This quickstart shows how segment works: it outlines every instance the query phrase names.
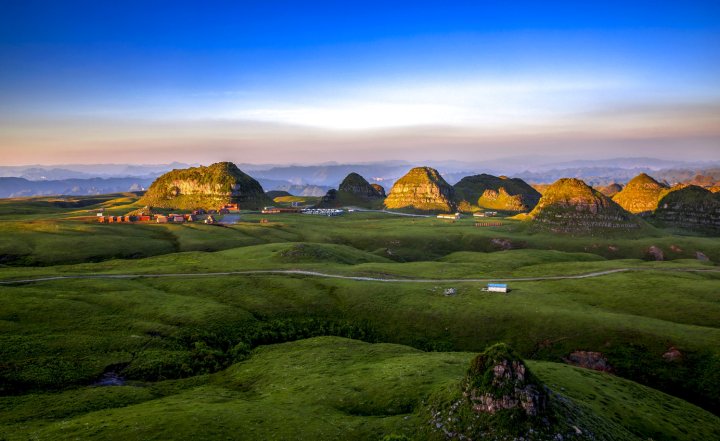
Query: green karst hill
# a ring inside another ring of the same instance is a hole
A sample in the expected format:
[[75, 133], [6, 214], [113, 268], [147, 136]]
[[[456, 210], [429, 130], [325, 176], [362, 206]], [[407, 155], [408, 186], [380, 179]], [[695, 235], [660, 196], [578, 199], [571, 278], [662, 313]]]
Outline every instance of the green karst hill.
[[436, 169], [428, 167], [417, 167], [412, 169], [405, 175], [395, 182], [384, 203], [385, 207], [389, 209], [402, 209], [439, 212], [451, 212], [457, 209], [453, 187], [449, 185]]
[[693, 230], [701, 229], [720, 230], [720, 193], [714, 193], [701, 187], [693, 185], [680, 185], [666, 191], [658, 202], [653, 219], [664, 225]]
[[606, 196], [611, 198], [623, 190], [623, 186], [617, 183], [613, 183], [606, 186], [603, 186], [596, 189]]
[[621, 191], [615, 194], [612, 198], [615, 202], [629, 212], [637, 214], [651, 212], [657, 208], [660, 197], [667, 191], [667, 187], [646, 174], [642, 173], [631, 180], [628, 183]]
[[265, 194], [260, 184], [254, 179], [240, 170], [235, 164], [228, 162], [221, 162], [207, 166], [194, 167], [186, 169], [177, 169], [162, 175], [154, 181], [140, 202], [146, 206], [189, 210], [201, 208], [206, 209], [215, 209], [229, 203], [238, 203], [242, 209], [257, 209], [271, 202]]
[[385, 197], [384, 189], [381, 191], [373, 185], [368, 182], [365, 178], [354, 172], [347, 175], [340, 185], [337, 190], [331, 189], [327, 193], [322, 199], [318, 206], [325, 208], [331, 208], [347, 206], [355, 206], [365, 208], [378, 208], [382, 207], [382, 201]]
[[616, 203], [581, 180], [572, 178], [564, 178], [557, 181], [546, 189], [536, 207], [527, 215], [521, 218], [532, 220], [534, 228], [564, 233], [574, 233], [585, 234], [615, 231], [632, 231], [637, 230], [644, 225], [642, 221], [626, 211]]
[[465, 177], [453, 186], [460, 208], [464, 211], [473, 211], [479, 208], [483, 208], [508, 211], [530, 211], [536, 206], [541, 196], [539, 192], [521, 179], [502, 176], [498, 177], [486, 174]]

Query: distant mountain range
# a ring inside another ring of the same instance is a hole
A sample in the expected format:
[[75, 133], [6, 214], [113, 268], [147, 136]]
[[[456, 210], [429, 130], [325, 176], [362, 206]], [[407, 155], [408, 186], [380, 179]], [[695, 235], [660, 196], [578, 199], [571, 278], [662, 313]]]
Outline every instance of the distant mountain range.
[[[720, 182], [720, 163], [671, 161], [652, 158], [621, 158], [598, 160], [583, 160], [559, 162], [543, 161], [541, 157], [531, 158], [511, 158], [473, 163], [450, 160], [419, 163], [407, 161], [391, 161], [355, 164], [326, 163], [314, 165], [238, 164], [239, 168], [258, 180], [266, 191], [283, 190], [298, 196], [322, 196], [331, 188], [336, 188], [349, 173], [356, 172], [363, 176], [371, 183], [379, 184], [387, 190], [412, 167], [427, 165], [437, 168], [448, 183], [453, 185], [465, 177], [482, 173], [520, 178], [532, 184], [548, 184], [565, 177], [579, 178], [594, 186], [606, 186], [613, 183], [624, 183], [641, 173], [647, 173], [659, 181], [671, 184], [685, 182]], [[158, 176], [174, 169], [184, 169], [199, 164], [171, 163], [138, 165], [128, 164], [67, 164], [55, 166], [32, 165], [22, 166], [0, 166], [0, 197], [13, 197], [64, 194], [69, 195], [87, 195], [144, 189]]]
[[0, 198], [63, 195], [93, 195], [134, 191], [143, 191], [152, 183], [153, 179], [145, 178], [100, 178], [33, 181], [24, 178], [8, 177], [1, 177], [0, 182]]

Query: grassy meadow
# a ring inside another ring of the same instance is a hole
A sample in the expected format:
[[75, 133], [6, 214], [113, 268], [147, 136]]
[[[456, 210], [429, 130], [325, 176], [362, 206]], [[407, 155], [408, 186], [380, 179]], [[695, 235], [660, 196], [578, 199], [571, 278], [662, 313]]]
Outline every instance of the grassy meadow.
[[[98, 207], [119, 214], [138, 208], [133, 194], [67, 199], [0, 200], [0, 282], [45, 276], [142, 274], [165, 276], [132, 279], [86, 278], [0, 285], [0, 439], [227, 439], [299, 439], [378, 439], [394, 433], [420, 440], [437, 436], [426, 428], [425, 402], [432, 394], [459, 383], [473, 354], [498, 341], [509, 343], [529, 361], [529, 366], [553, 391], [567, 398], [581, 415], [592, 415], [607, 428], [606, 439], [712, 439], [720, 437], [720, 375], [720, 240], [716, 237], [674, 234], [654, 228], [641, 237], [580, 237], [531, 232], [520, 220], [501, 219], [501, 227], [475, 227], [473, 218], [455, 222], [360, 211], [335, 218], [294, 214], [266, 215], [243, 213], [241, 223], [226, 227], [197, 224], [98, 224], [93, 217]], [[584, 279], [511, 281], [508, 295], [481, 291], [486, 283], [451, 280], [521, 278], [576, 275], [615, 269], [633, 270]], [[397, 282], [364, 281], [281, 274], [197, 275], [210, 272], [305, 270], [337, 275], [405, 279]], [[572, 351], [600, 351], [613, 369], [610, 375], [563, 364]], [[93, 387], [106, 373], [118, 374], [127, 382], [125, 386]], [[649, 261], [647, 251], [652, 245], [663, 250], [665, 262]], [[444, 295], [446, 288], [455, 288], [456, 295]], [[671, 348], [681, 355], [669, 359]], [[422, 283], [411, 279], [438, 279]]]

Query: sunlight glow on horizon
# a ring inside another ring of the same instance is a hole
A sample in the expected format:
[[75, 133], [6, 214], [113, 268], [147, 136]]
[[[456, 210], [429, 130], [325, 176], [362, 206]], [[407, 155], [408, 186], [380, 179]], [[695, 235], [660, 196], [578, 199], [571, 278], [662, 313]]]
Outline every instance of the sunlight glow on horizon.
[[597, 147], [638, 156], [654, 156], [653, 144], [664, 145], [663, 155], [720, 157], [720, 20], [714, 3], [691, 0], [685, 4], [610, 4], [570, 7], [562, 2], [521, 2], [512, 6], [484, 3], [441, 5], [430, 2], [301, 6], [276, 1], [190, 8], [180, 2], [172, 9], [133, 1], [113, 6], [87, 2], [80, 16], [65, 5], [52, 3], [41, 9], [15, 3], [0, 20], [0, 162], [36, 162], [50, 158], [118, 156], [128, 151], [159, 155], [178, 149], [200, 161], [233, 155], [275, 157], [309, 160], [346, 158], [358, 148], [392, 160], [406, 155], [485, 155], [483, 146], [506, 145], [519, 155], [542, 147], [549, 154], [576, 157], [593, 156]]

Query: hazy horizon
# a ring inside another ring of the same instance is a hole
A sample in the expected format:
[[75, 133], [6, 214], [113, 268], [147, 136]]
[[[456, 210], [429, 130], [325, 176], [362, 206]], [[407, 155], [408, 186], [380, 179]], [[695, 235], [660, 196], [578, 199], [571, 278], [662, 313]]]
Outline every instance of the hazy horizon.
[[426, 161], [457, 160], [472, 163], [511, 157], [547, 157], [549, 161], [622, 157], [646, 157], [689, 161], [720, 161], [720, 5], [709, 1], [605, 3], [594, 5], [565, 2], [518, 2], [507, 4], [417, 2], [344, 4], [317, 1], [311, 5], [282, 2], [215, 2], [199, 4], [175, 2], [105, 4], [83, 1], [59, 2], [25, 2], [8, 5], [0, 18], [0, 149], [2, 165], [89, 163], [208, 163], [226, 160], [245, 163], [308, 164], [336, 161], [344, 163], [395, 160]]

